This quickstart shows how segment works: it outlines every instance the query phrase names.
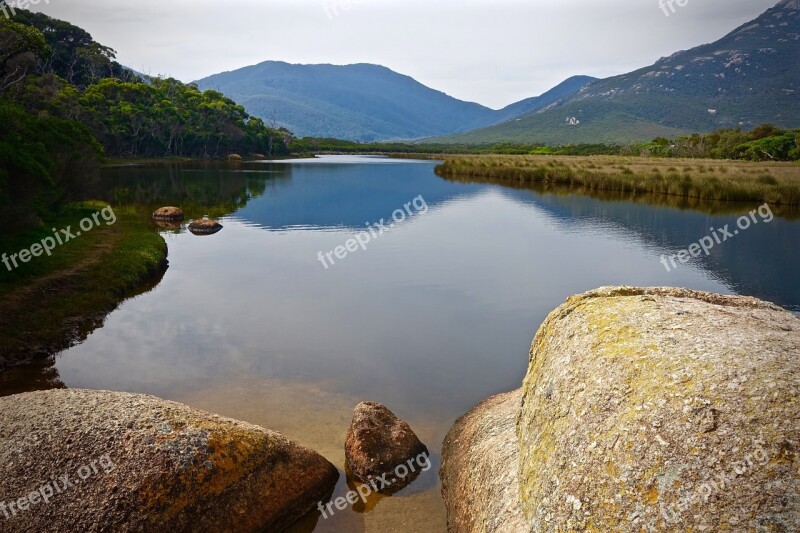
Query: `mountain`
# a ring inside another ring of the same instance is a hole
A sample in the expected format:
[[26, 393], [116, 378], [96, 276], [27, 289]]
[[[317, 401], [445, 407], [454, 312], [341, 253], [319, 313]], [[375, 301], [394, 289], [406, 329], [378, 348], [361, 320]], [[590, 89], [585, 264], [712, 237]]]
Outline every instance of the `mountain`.
[[425, 86], [412, 78], [395, 72], [383, 66], [360, 64], [343, 66], [327, 65], [295, 65], [282, 62], [269, 61], [252, 66], [214, 75], [195, 82], [202, 89], [214, 89], [244, 106], [248, 113], [287, 128], [299, 137], [332, 137], [349, 140], [366, 141], [397, 139], [412, 139], [456, 133], [500, 123], [526, 112], [540, 108], [581, 88], [594, 78], [577, 76], [566, 81], [542, 96], [524, 100], [498, 111], [473, 103], [462, 101]]
[[494, 119], [497, 124], [513, 119], [525, 114], [541, 109], [575, 93], [587, 85], [598, 79], [588, 76], [575, 76], [568, 79], [540, 96], [530, 98], [514, 103], [495, 113]]
[[570, 96], [518, 118], [498, 125], [436, 140], [445, 142], [480, 143], [505, 141], [559, 144], [604, 142], [619, 143], [679, 135], [694, 131], [705, 132], [724, 127], [740, 127], [747, 129], [766, 122], [785, 127], [797, 127], [800, 123], [800, 0], [783, 0], [754, 20], [741, 26], [718, 41], [662, 58], [653, 65], [630, 73], [593, 82]]
[[243, 105], [251, 114], [262, 118], [269, 123], [273, 119], [299, 136], [330, 137], [363, 141], [390, 139], [410, 139], [464, 131], [490, 123], [494, 111], [479, 104], [464, 102], [429, 88], [411, 78], [378, 65], [360, 64], [343, 66], [327, 65], [295, 65], [282, 62], [269, 61], [257, 65], [215, 75], [196, 82], [201, 89], [215, 89]]

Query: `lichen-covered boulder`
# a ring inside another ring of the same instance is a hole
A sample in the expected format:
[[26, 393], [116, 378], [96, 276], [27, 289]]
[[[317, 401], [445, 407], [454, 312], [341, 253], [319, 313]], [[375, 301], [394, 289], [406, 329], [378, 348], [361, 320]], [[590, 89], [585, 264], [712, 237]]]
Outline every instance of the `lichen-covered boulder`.
[[676, 289], [605, 288], [573, 298], [549, 316], [534, 339], [518, 424], [520, 447], [520, 490], [523, 507], [535, 531], [562, 525], [567, 529], [634, 530], [675, 529], [705, 531], [736, 530], [790, 531], [800, 529], [800, 479], [797, 453], [800, 442], [800, 320], [776, 306], [751, 298], [729, 297]]
[[[516, 422], [520, 505], [526, 524], [519, 531], [800, 531], [800, 476], [798, 450], [800, 443], [800, 320], [779, 307], [753, 298], [716, 295], [682, 289], [617, 287], [600, 289], [571, 298], [547, 317], [534, 339]], [[487, 454], [487, 460], [473, 468], [478, 473], [495, 466], [496, 454]], [[454, 524], [458, 509], [448, 504], [448, 522]], [[448, 495], [448, 501], [472, 497], [464, 491]], [[457, 531], [485, 531], [478, 526]], [[448, 448], [443, 463], [450, 465]]]
[[49, 390], [0, 398], [0, 531], [210, 531], [278, 531], [304, 515], [333, 490], [339, 475], [335, 467], [319, 455], [269, 430], [195, 410], [187, 406], [142, 395], [84, 390]]
[[[407, 422], [400, 419], [384, 405], [374, 402], [362, 402], [355, 407], [352, 421], [346, 434], [345, 449], [346, 466], [355, 479], [368, 484], [374, 478], [382, 476], [392, 482], [384, 489], [389, 492], [398, 490], [415, 479], [420, 470], [413, 472], [408, 468], [410, 462], [415, 461], [420, 454], [428, 454], [428, 449], [418, 438]], [[395, 470], [403, 465], [406, 469], [406, 476], [395, 475]], [[383, 486], [378, 486], [378, 490], [384, 490]]]

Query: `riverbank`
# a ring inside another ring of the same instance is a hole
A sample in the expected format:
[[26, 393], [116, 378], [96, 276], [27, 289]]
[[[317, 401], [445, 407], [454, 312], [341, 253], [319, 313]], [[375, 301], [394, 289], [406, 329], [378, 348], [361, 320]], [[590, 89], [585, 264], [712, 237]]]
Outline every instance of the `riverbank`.
[[759, 163], [740, 161], [693, 159], [670, 159], [631, 157], [597, 156], [586, 157], [566, 156], [448, 156], [436, 169], [437, 175], [447, 178], [487, 178], [504, 180], [510, 183], [555, 184], [581, 188], [588, 191], [604, 191], [626, 193], [648, 193], [719, 202], [763, 202], [783, 206], [800, 206], [800, 164], [779, 162]]
[[[167, 264], [167, 250], [165, 241], [153, 228], [147, 215], [128, 208], [114, 209], [115, 222], [109, 224], [103, 219], [93, 228], [55, 248], [50, 256], [43, 254], [13, 269], [0, 265], [0, 327], [4, 332], [0, 342], [0, 372], [7, 367], [48, 357], [79, 342], [103, 322], [104, 318], [126, 298], [134, 294], [165, 271]], [[80, 221], [105, 208], [107, 203], [87, 202], [70, 206], [60, 215], [49, 220], [42, 226], [13, 236], [0, 238], [0, 250], [10, 255], [29, 248], [54, 234], [51, 228], [62, 229], [71, 227], [74, 234]]]

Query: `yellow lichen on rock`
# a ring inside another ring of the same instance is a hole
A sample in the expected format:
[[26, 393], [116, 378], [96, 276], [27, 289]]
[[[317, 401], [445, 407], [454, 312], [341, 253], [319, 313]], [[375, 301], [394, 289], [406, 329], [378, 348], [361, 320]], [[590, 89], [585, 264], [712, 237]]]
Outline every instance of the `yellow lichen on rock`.
[[187, 406], [144, 395], [72, 389], [35, 392], [0, 398], [0, 501], [30, 492], [30, 479], [50, 480], [62, 475], [75, 475], [79, 468], [105, 456], [114, 468], [97, 472], [77, 487], [56, 495], [50, 506], [39, 506], [3, 521], [2, 531], [236, 531], [249, 532], [281, 530], [310, 511], [333, 490], [339, 476], [337, 469], [320, 455], [268, 429], [192, 409]]
[[520, 453], [520, 492], [523, 508], [533, 531], [610, 530], [614, 531], [763, 529], [786, 530], [787, 523], [800, 528], [797, 506], [800, 484], [795, 467], [762, 459], [782, 457], [795, 461], [800, 430], [797, 396], [800, 385], [800, 320], [773, 305], [750, 298], [727, 297], [676, 289], [605, 288], [572, 298], [548, 317], [533, 342], [517, 425]]

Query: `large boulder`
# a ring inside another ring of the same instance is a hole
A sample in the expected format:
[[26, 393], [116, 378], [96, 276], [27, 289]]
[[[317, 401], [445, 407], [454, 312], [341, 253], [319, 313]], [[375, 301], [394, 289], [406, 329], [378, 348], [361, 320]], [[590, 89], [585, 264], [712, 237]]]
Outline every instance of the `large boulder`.
[[81, 390], [52, 390], [0, 398], [0, 527], [1, 531], [241, 531], [250, 532], [283, 529], [315, 507], [318, 501], [328, 496], [339, 478], [336, 468], [319, 455], [269, 430], [196, 410], [183, 405], [143, 395]]
[[[463, 509], [453, 503], [487, 492], [484, 473], [498, 470], [517, 446], [519, 499], [506, 514], [507, 531], [800, 531], [800, 477], [798, 447], [800, 440], [800, 320], [777, 306], [752, 298], [725, 296], [679, 289], [604, 288], [571, 298], [546, 319], [534, 339], [516, 416], [516, 436], [481, 451], [490, 442], [492, 432], [507, 435], [508, 415], [502, 402], [474, 415], [487, 425], [484, 438], [455, 428], [444, 445], [442, 479], [452, 479], [461, 447], [468, 446], [476, 461], [466, 483], [447, 483], [448, 520], [451, 531], [485, 531], [490, 517], [465, 522]], [[497, 506], [503, 491], [493, 490], [486, 505]], [[524, 516], [524, 526], [513, 521], [520, 511]]]
[[351, 424], [346, 434], [345, 449], [346, 466], [354, 478], [365, 483], [374, 483], [375, 478], [383, 478], [392, 483], [375, 485], [378, 490], [389, 492], [398, 490], [412, 481], [420, 473], [416, 466], [423, 466], [417, 458], [423, 453], [427, 462], [428, 449], [418, 438], [407, 422], [400, 419], [384, 405], [374, 402], [362, 402], [356, 406]]
[[457, 420], [447, 435], [443, 444], [444, 451], [441, 466], [442, 492], [448, 512], [449, 530], [455, 532], [481, 531], [487, 533], [502, 533], [526, 530], [526, 521], [519, 502], [518, 464], [519, 460], [519, 447], [516, 440], [516, 422], [522, 395], [521, 389], [514, 392], [497, 395], [486, 400]]

